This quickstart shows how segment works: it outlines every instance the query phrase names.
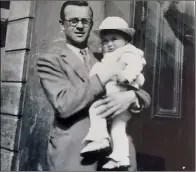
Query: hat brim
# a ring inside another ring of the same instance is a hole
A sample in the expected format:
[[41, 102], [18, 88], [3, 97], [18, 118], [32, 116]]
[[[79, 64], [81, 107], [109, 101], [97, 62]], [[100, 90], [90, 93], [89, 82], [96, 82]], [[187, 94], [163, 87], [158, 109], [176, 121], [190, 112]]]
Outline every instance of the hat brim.
[[100, 36], [100, 32], [104, 30], [118, 30], [123, 32], [130, 36], [133, 36], [135, 33], [135, 29], [131, 28], [123, 29], [125, 28], [117, 28], [113, 29], [96, 29], [92, 31], [97, 35]]

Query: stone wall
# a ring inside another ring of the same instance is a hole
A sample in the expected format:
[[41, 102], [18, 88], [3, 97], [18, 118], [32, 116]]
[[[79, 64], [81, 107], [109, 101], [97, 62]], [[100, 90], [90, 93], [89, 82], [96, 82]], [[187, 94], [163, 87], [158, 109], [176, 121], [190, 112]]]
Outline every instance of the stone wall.
[[23, 108], [25, 93], [25, 89], [27, 81], [27, 74], [29, 54], [31, 40], [32, 34], [32, 24], [34, 16], [35, 5], [35, 1], [11, 1], [8, 21], [6, 38], [5, 49], [5, 54], [1, 58], [1, 122], [1, 171], [18, 170], [18, 162], [20, 151], [19, 145], [20, 141], [20, 134], [21, 126], [23, 118]]

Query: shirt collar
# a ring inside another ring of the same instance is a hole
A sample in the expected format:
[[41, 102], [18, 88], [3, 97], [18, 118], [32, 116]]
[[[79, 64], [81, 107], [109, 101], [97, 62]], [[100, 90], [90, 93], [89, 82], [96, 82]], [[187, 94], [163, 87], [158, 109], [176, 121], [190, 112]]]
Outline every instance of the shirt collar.
[[[84, 59], [82, 58], [84, 58], [80, 52], [80, 49], [72, 45], [67, 43], [68, 48], [70, 48], [77, 57], [84, 63]], [[85, 48], [87, 54], [88, 56], [88, 48], [89, 47]]]
[[[67, 43], [68, 47], [75, 52], [79, 54], [80, 53], [80, 49], [72, 45]], [[88, 47], [85, 48], [85, 49], [88, 54]]]

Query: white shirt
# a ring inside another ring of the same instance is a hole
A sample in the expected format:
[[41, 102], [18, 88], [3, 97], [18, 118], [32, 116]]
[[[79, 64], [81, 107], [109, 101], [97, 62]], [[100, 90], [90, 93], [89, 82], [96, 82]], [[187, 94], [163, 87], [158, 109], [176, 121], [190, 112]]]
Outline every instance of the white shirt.
[[[80, 49], [72, 45], [68, 44], [67, 45], [75, 54], [84, 64], [84, 60], [83, 57], [80, 52]], [[85, 48], [85, 49], [87, 53], [88, 56], [88, 48]]]

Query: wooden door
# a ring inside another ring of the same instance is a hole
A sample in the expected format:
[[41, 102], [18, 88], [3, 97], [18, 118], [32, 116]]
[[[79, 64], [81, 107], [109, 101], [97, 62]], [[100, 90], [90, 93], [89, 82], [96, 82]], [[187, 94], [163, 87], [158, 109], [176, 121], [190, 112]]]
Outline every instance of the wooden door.
[[161, 4], [155, 1], [138, 1], [136, 4], [135, 21], [134, 26], [137, 31], [134, 40], [134, 44], [144, 50], [147, 63], [145, 70], [145, 75], [146, 81], [144, 87], [151, 95], [152, 99], [152, 104], [150, 108], [144, 111], [139, 115], [135, 115], [129, 124], [128, 131], [132, 136], [134, 140], [138, 154], [138, 166], [139, 170], [195, 170], [195, 161], [194, 157], [195, 153], [195, 129], [195, 103], [194, 98], [195, 94], [194, 90], [195, 78], [195, 72], [194, 29], [194, 10], [195, 2], [191, 1], [187, 2], [183, 1], [176, 4], [172, 4], [168, 1]]

